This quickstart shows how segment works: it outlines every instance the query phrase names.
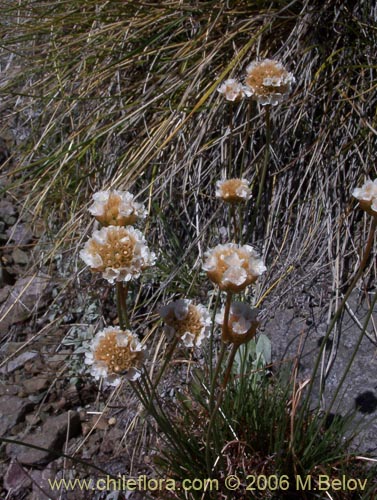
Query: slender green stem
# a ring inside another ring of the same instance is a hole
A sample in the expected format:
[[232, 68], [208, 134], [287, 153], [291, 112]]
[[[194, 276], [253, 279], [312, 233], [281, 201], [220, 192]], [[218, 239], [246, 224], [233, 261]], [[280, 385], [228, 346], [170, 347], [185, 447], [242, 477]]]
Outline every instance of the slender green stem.
[[229, 356], [228, 361], [227, 369], [226, 370], [222, 384], [222, 388], [224, 392], [225, 390], [229, 380], [232, 368], [236, 354], [240, 345], [241, 344], [233, 344], [232, 349]]
[[228, 361], [226, 372], [223, 379], [215, 406], [211, 414], [210, 419], [207, 430], [206, 437], [206, 457], [207, 471], [210, 478], [212, 471], [210, 456], [210, 448], [211, 434], [214, 423], [219, 409], [222, 403], [224, 394], [228, 383], [234, 361], [239, 345], [233, 344], [232, 349], [229, 356]]
[[153, 384], [153, 392], [154, 392], [158, 385], [160, 381], [162, 376], [164, 373], [167, 366], [171, 359], [179, 340], [179, 336], [175, 336], [170, 348], [165, 356], [164, 362]]
[[[187, 457], [187, 449], [181, 446], [181, 441], [178, 436], [175, 427], [164, 410], [164, 409], [157, 398], [157, 405], [150, 405], [153, 399], [154, 389], [151, 381], [146, 370], [144, 368], [140, 381], [138, 378], [135, 382], [130, 381], [131, 386], [136, 396], [139, 400], [148, 414], [152, 416], [163, 431], [165, 435], [169, 437], [169, 443], [174, 447], [176, 451]], [[152, 390], [151, 394], [150, 388]]]
[[229, 329], [229, 319], [231, 304], [232, 299], [232, 295], [233, 295], [231, 291], [228, 291], [227, 294], [224, 312], [224, 317], [222, 331], [222, 341], [226, 343], [227, 342], [229, 341], [229, 337], [228, 333]]
[[[362, 274], [367, 263], [373, 244], [375, 231], [377, 226], [377, 217], [373, 217], [370, 230], [363, 257], [358, 270], [346, 292], [342, 301], [334, 315], [321, 344], [321, 347], [318, 355], [316, 361], [306, 397], [301, 414], [301, 421], [309, 403], [309, 399], [314, 385], [314, 380], [320, 364], [323, 352], [325, 348], [328, 339], [342, 313], [346, 303]], [[323, 385], [321, 382], [320, 394], [322, 394], [323, 389]]]
[[243, 148], [241, 163], [239, 177], [242, 178], [247, 150], [249, 142], [250, 129], [251, 121], [251, 114], [253, 103], [253, 102], [250, 98], [249, 101], [247, 110], [246, 121], [245, 137], [244, 141]]
[[212, 428], [219, 408], [222, 401], [222, 395], [225, 387], [223, 384], [220, 388], [220, 392], [215, 407], [214, 406], [215, 391], [217, 379], [220, 372], [227, 344], [229, 316], [232, 297], [232, 292], [228, 291], [227, 295], [225, 307], [222, 334], [222, 343], [214, 375], [211, 382], [210, 399], [209, 404], [210, 418], [206, 435], [206, 461], [208, 474], [211, 474], [210, 445]]
[[127, 308], [127, 303], [128, 285], [123, 286], [123, 282], [116, 282], [117, 302], [117, 308], [120, 327], [123, 330], [130, 329], [130, 325]]
[[[156, 394], [156, 390], [159, 383], [165, 371], [167, 366], [171, 359], [175, 349], [179, 340], [179, 336], [175, 336], [173, 341], [165, 357], [164, 362], [154, 382], [150, 381], [150, 385], [151, 389], [150, 391], [148, 404], [144, 406], [150, 414], [153, 407], [153, 402], [155, 398]], [[145, 377], [149, 378], [147, 373], [145, 370]]]
[[220, 299], [221, 292], [218, 290], [214, 309], [212, 317], [212, 323], [210, 339], [209, 344], [209, 353], [210, 357], [209, 370], [209, 377], [210, 383], [212, 386], [213, 376], [213, 371], [214, 367], [213, 364], [214, 360], [213, 357], [214, 338], [215, 322], [215, 318], [218, 308], [218, 306]]
[[220, 351], [212, 380], [211, 381], [210, 397], [209, 406], [210, 412], [213, 412], [215, 393], [216, 382], [221, 368], [222, 362], [223, 361], [226, 349], [226, 343], [222, 342]]
[[266, 143], [264, 161], [261, 177], [259, 181], [259, 185], [257, 197], [252, 215], [250, 222], [249, 229], [249, 236], [251, 237], [254, 228], [262, 197], [269, 164], [270, 158], [271, 131], [270, 110], [270, 104], [265, 107], [265, 119], [266, 139]]
[[214, 422], [221, 404], [224, 390], [221, 386], [219, 395], [217, 400], [216, 405], [211, 414], [207, 430], [206, 437], [206, 461], [208, 477], [211, 477], [212, 472], [212, 468], [210, 455], [211, 443], [211, 434]]
[[229, 107], [229, 124], [228, 151], [228, 167], [227, 178], [230, 178], [232, 174], [233, 148], [233, 121], [234, 107], [234, 103], [230, 100]]
[[[238, 227], [237, 217], [236, 204], [232, 203], [231, 202], [229, 207], [230, 215], [230, 219], [229, 223], [230, 227], [230, 236], [233, 241], [237, 243], [238, 237], [239, 228]], [[233, 222], [233, 239], [232, 237], [232, 233], [231, 229], [232, 225], [232, 220]]]

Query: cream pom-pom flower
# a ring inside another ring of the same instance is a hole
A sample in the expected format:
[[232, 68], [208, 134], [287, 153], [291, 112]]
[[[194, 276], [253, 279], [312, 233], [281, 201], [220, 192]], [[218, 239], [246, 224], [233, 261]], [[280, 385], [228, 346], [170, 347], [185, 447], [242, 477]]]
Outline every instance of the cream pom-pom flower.
[[137, 220], [145, 218], [147, 214], [147, 212], [142, 204], [135, 201], [134, 197], [131, 193], [117, 190], [108, 190], [106, 191], [100, 191], [93, 194], [93, 199], [94, 203], [88, 209], [91, 214], [104, 226], [124, 226], [134, 224]]
[[80, 252], [80, 256], [85, 263], [90, 266], [93, 271], [101, 272], [104, 278], [111, 283], [122, 281], [128, 281], [139, 276], [143, 270], [154, 264], [156, 257], [154, 253], [150, 251], [146, 244], [145, 238], [141, 232], [131, 226], [126, 228], [118, 226], [107, 226], [98, 231], [94, 231], [93, 236], [86, 243], [84, 247]]
[[237, 203], [244, 202], [251, 198], [252, 194], [249, 186], [249, 182], [245, 179], [237, 178], [233, 178], [231, 179], [226, 179], [220, 180], [216, 182], [216, 196], [226, 202], [231, 203]]
[[191, 300], [185, 299], [180, 299], [160, 308], [159, 313], [165, 324], [165, 330], [168, 335], [173, 335], [177, 336], [181, 339], [185, 346], [189, 347], [200, 346], [203, 340], [209, 336], [211, 321], [210, 316], [206, 308], [202, 305], [194, 305]]
[[226, 79], [217, 89], [217, 91], [224, 96], [225, 99], [232, 102], [239, 100], [245, 97], [251, 95], [250, 90], [235, 79]]
[[225, 308], [220, 313], [216, 314], [215, 321], [223, 327], [223, 340], [226, 341], [241, 344], [250, 340], [255, 334], [259, 323], [257, 320], [257, 316], [258, 312], [257, 309], [253, 309], [247, 304], [240, 302], [233, 302], [230, 307], [228, 320], [228, 324], [224, 326], [224, 322]]
[[291, 90], [292, 85], [296, 82], [292, 73], [288, 72], [280, 62], [270, 59], [266, 59], [261, 61], [254, 61], [247, 66], [246, 73], [245, 85], [248, 89], [253, 99], [257, 100], [261, 105], [270, 105], [274, 106], [282, 102], [284, 98]]
[[140, 367], [145, 357], [145, 347], [141, 344], [136, 336], [129, 330], [122, 331], [119, 327], [108, 327], [97, 333], [92, 342], [89, 351], [85, 353], [85, 363], [90, 366], [90, 372], [96, 380], [103, 378], [105, 386], [118, 386], [123, 377], [133, 381], [140, 377]]
[[203, 268], [207, 273], [208, 278], [213, 282], [218, 285], [221, 290], [230, 291], [236, 293], [241, 291], [251, 284], [255, 282], [260, 275], [267, 270], [262, 260], [258, 255], [254, 248], [248, 245], [238, 245], [234, 243], [221, 244], [207, 251], [204, 256], [205, 260], [203, 264]]
[[352, 193], [355, 198], [359, 200], [360, 207], [371, 215], [373, 216], [377, 216], [377, 178], [373, 181], [369, 179], [365, 182], [361, 188], [355, 188]]

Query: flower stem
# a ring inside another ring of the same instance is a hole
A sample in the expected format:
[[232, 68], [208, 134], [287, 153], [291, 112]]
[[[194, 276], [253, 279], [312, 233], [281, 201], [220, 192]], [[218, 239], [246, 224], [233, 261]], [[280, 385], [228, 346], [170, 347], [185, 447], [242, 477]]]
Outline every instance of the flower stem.
[[[153, 402], [155, 398], [156, 394], [156, 390], [159, 383], [164, 373], [167, 366], [171, 359], [175, 349], [179, 340], [179, 336], [175, 336], [173, 341], [167, 354], [166, 354], [164, 362], [154, 382], [149, 381], [150, 388], [150, 392], [148, 404], [144, 405], [149, 414], [152, 412], [153, 406]], [[145, 373], [144, 377], [150, 379], [145, 369]]]
[[249, 98], [248, 109], [247, 107], [246, 123], [245, 138], [244, 140], [242, 156], [240, 170], [239, 177], [242, 178], [245, 161], [249, 140], [250, 128], [251, 118], [251, 114], [253, 103], [254, 102], [250, 99]]
[[[221, 385], [216, 404], [210, 416], [210, 420], [208, 426], [206, 436], [206, 457], [207, 471], [210, 478], [212, 471], [210, 456], [210, 446], [211, 434], [214, 423], [219, 409], [222, 403], [224, 394], [228, 383], [236, 353], [239, 347], [239, 344], [233, 344], [228, 360], [228, 363], [225, 375], [223, 381]], [[213, 395], [214, 389], [213, 387], [211, 391], [211, 396]], [[225, 344], [223, 342], [222, 348]], [[225, 350], [221, 352], [225, 352]]]
[[264, 161], [261, 177], [259, 183], [259, 187], [257, 197], [254, 208], [249, 227], [249, 236], [251, 237], [255, 225], [256, 219], [261, 202], [262, 197], [270, 158], [271, 129], [270, 112], [270, 104], [265, 107], [265, 117], [266, 139], [266, 143]]
[[229, 104], [229, 139], [228, 143], [229, 147], [228, 154], [228, 167], [227, 178], [231, 177], [232, 168], [233, 152], [233, 120], [234, 106], [232, 100]]
[[[237, 219], [237, 215], [236, 204], [232, 203], [231, 203], [229, 208], [230, 212], [230, 223], [229, 221], [230, 228], [232, 227], [232, 220], [233, 222], [233, 240], [236, 244], [239, 238], [239, 229]], [[229, 233], [232, 233], [231, 228]]]
[[228, 333], [229, 329], [228, 322], [229, 324], [229, 317], [232, 298], [232, 292], [228, 291], [227, 294], [224, 313], [224, 317], [222, 331], [222, 341], [226, 343], [227, 342], [229, 341], [229, 337]]
[[233, 344], [232, 349], [229, 356], [228, 361], [227, 369], [226, 370], [222, 384], [222, 388], [224, 392], [228, 383], [231, 372], [235, 357], [236, 354], [240, 345], [241, 344]]
[[[232, 297], [232, 292], [228, 291], [225, 305], [222, 335], [222, 341], [221, 348], [213, 377], [211, 383], [209, 407], [210, 417], [206, 435], [206, 461], [208, 474], [211, 475], [210, 445], [211, 435], [213, 426], [217, 413], [222, 401], [223, 395], [226, 385], [222, 384], [220, 388], [220, 392], [215, 406], [214, 405], [216, 382], [221, 369], [221, 367], [224, 357], [227, 344], [229, 316]], [[233, 350], [232, 351], [230, 357], [231, 358]], [[229, 362], [228, 367], [229, 369]]]
[[213, 377], [211, 381], [210, 397], [209, 406], [210, 412], [213, 412], [216, 381], [218, 377], [224, 357], [226, 348], [226, 343], [222, 342], [220, 351], [215, 370]]
[[123, 282], [116, 282], [117, 307], [119, 322], [121, 330], [130, 329], [130, 325], [127, 308], [127, 303], [128, 285], [127, 283], [124, 287]]
[[166, 354], [164, 362], [153, 384], [153, 393], [157, 387], [166, 368], [171, 359], [175, 349], [179, 340], [179, 336], [175, 336], [173, 341], [167, 354]]

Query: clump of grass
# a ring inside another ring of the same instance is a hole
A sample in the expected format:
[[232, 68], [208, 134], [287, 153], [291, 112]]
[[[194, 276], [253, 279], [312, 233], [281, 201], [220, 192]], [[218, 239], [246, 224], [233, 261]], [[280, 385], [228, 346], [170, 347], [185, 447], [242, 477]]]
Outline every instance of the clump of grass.
[[[283, 371], [284, 375], [271, 377], [261, 366], [257, 371], [251, 364], [253, 356], [246, 356], [228, 387], [215, 426], [211, 448], [213, 468], [208, 477], [203, 449], [203, 430], [207, 424], [209, 416], [209, 408], [206, 402], [206, 385], [203, 381], [203, 373], [197, 373], [194, 381], [189, 389], [178, 396], [178, 409], [174, 418], [174, 434], [165, 423], [163, 415], [154, 415], [160, 424], [167, 443], [162, 456], [158, 453], [155, 463], [163, 476], [173, 477], [178, 483], [184, 478], [212, 478], [218, 490], [205, 493], [201, 491], [178, 494], [171, 498], [218, 498], [222, 495], [229, 495], [226, 478], [234, 474], [239, 480], [239, 487], [231, 491], [232, 498], [242, 498], [251, 494], [256, 498], [325, 498], [326, 493], [318, 493], [320, 477], [328, 477], [330, 481], [344, 477], [360, 479], [365, 487], [356, 491], [331, 491], [332, 498], [342, 499], [369, 498], [376, 487], [374, 478], [375, 468], [366, 467], [366, 459], [346, 451], [354, 437], [350, 429], [353, 416], [323, 420], [314, 412], [306, 410], [304, 415], [300, 415], [300, 400], [304, 386], [298, 385], [295, 372], [289, 374], [289, 368]], [[257, 487], [251, 482], [264, 475], [267, 482]], [[301, 479], [304, 483], [310, 477], [305, 487], [301, 487]], [[314, 435], [318, 436], [313, 446], [312, 439]]]

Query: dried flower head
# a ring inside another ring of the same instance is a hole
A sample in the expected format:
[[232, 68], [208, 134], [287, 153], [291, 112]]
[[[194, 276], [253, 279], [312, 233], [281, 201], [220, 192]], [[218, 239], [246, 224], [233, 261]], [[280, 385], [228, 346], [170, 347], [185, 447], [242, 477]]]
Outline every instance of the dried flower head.
[[229, 243], [224, 245], [219, 245], [205, 253], [205, 261], [202, 268], [207, 272], [208, 278], [213, 282], [218, 285], [221, 290], [234, 292], [236, 293], [241, 291], [247, 286], [255, 282], [260, 275], [266, 271], [266, 267], [254, 249], [248, 245], [241, 246], [233, 243]]
[[368, 179], [361, 188], [355, 188], [352, 193], [353, 196], [359, 200], [360, 207], [371, 215], [377, 217], [377, 178], [373, 181]]
[[223, 95], [226, 100], [233, 102], [242, 99], [246, 96], [250, 96], [251, 94], [248, 88], [243, 85], [235, 79], [227, 79], [217, 89], [219, 93]]
[[211, 324], [210, 316], [206, 308], [201, 305], [194, 305], [191, 300], [186, 299], [182, 299], [173, 302], [161, 308], [159, 312], [165, 323], [165, 328], [168, 335], [177, 335], [187, 347], [200, 346], [204, 338], [208, 337]]
[[258, 312], [257, 309], [253, 309], [247, 304], [240, 302], [233, 302], [231, 305], [229, 314], [228, 323], [224, 329], [224, 317], [225, 309], [216, 315], [215, 319], [218, 324], [223, 326], [223, 340], [239, 344], [249, 341], [255, 334], [259, 323], [257, 320], [257, 316]]
[[139, 219], [145, 218], [147, 213], [142, 204], [134, 201], [134, 197], [131, 193], [116, 190], [112, 191], [100, 191], [92, 195], [94, 202], [89, 208], [89, 212], [104, 226], [121, 226], [132, 225]]
[[251, 191], [249, 187], [249, 182], [245, 179], [235, 178], [230, 179], [218, 181], [216, 183], [216, 197], [220, 198], [224, 201], [230, 203], [237, 203], [244, 202], [251, 198]]
[[145, 347], [139, 342], [137, 337], [128, 330], [124, 331], [120, 330], [119, 327], [109, 327], [97, 333], [93, 340], [89, 351], [85, 355], [85, 363], [91, 366], [91, 373], [97, 380], [103, 377], [105, 385], [118, 386], [123, 376], [130, 380], [136, 380], [140, 375], [139, 369], [144, 359], [144, 352]]
[[255, 61], [249, 64], [246, 70], [247, 74], [245, 84], [254, 99], [258, 101], [262, 105], [278, 105], [291, 90], [291, 87], [295, 80], [294, 76], [285, 69], [281, 63], [274, 60], [266, 59], [261, 61]]
[[103, 277], [111, 283], [115, 281], [128, 281], [139, 276], [141, 271], [154, 264], [156, 257], [148, 248], [144, 237], [141, 232], [130, 226], [126, 228], [118, 226], [105, 227], [98, 231], [94, 231], [93, 236], [86, 243], [83, 250], [80, 251], [80, 256], [84, 261], [94, 271], [103, 273]]

